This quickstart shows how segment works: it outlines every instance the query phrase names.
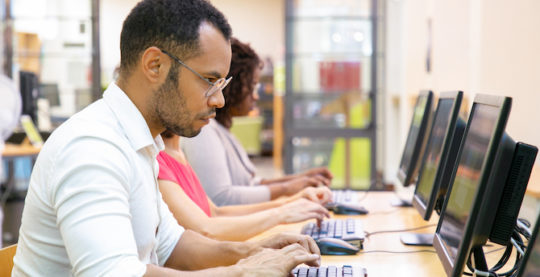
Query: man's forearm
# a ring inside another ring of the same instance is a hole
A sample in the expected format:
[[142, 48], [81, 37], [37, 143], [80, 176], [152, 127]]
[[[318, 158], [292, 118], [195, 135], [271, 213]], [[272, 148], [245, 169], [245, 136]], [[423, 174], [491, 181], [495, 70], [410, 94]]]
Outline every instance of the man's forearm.
[[197, 271], [180, 271], [168, 268], [161, 267], [154, 265], [147, 265], [147, 270], [144, 276], [147, 277], [160, 277], [164, 276], [187, 277], [197, 277], [210, 276], [233, 277], [242, 276], [242, 270], [239, 266], [233, 265], [235, 266], [219, 267]]
[[173, 252], [165, 264], [166, 267], [183, 270], [197, 270], [214, 267], [233, 265], [241, 259], [251, 255], [261, 250], [261, 248], [256, 242], [236, 242], [218, 241], [207, 238], [193, 231], [186, 230], [178, 242]]

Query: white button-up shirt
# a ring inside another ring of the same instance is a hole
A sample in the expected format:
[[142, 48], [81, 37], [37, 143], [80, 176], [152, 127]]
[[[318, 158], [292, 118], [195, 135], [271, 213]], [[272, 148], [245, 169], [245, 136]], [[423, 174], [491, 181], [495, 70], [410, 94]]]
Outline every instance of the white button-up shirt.
[[118, 86], [111, 84], [101, 99], [75, 115], [54, 131], [41, 150], [33, 170], [23, 213], [17, 251], [14, 261], [13, 276], [25, 275], [36, 276], [142, 276], [146, 270], [146, 264], [164, 265], [184, 230], [177, 222], [162, 199], [157, 185], [158, 167], [156, 156], [163, 148], [161, 137], [153, 139], [142, 114]]

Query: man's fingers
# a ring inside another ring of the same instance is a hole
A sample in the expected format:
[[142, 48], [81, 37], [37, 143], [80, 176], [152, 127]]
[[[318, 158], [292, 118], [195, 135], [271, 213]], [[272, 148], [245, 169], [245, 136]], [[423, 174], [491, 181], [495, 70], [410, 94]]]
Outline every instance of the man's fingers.
[[297, 255], [293, 258], [296, 266], [300, 264], [304, 263], [310, 266], [319, 267], [320, 265], [320, 255], [314, 254], [304, 254], [302, 255]]
[[300, 264], [305, 263], [311, 266], [316, 266], [316, 267], [320, 266], [320, 255], [318, 254], [309, 253], [305, 248], [296, 243], [279, 250], [285, 259], [285, 262], [290, 264], [287, 266], [291, 269], [299, 265]]
[[320, 255], [320, 250], [316, 243], [314, 239], [309, 236], [305, 236], [305, 240], [307, 243], [308, 248], [306, 248], [309, 252], [313, 254]]
[[303, 249], [303, 251], [307, 251], [308, 253], [320, 255], [320, 251], [314, 239], [309, 236], [305, 235], [302, 235], [299, 240], [298, 243]]

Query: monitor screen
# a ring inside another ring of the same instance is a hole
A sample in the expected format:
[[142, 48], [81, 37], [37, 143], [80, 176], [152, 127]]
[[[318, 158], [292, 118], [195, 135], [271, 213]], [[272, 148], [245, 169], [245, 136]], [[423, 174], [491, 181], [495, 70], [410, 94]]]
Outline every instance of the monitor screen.
[[453, 99], [444, 99], [439, 101], [439, 102], [433, 125], [428, 143], [426, 147], [426, 155], [424, 164], [421, 172], [419, 181], [417, 185], [417, 194], [424, 203], [428, 201], [432, 191], [436, 173], [440, 163], [441, 159], [443, 144], [451, 116], [451, 111], [454, 101]]
[[464, 235], [465, 226], [469, 217], [480, 181], [483, 166], [485, 162], [489, 146], [495, 130], [500, 111], [498, 107], [486, 105], [481, 105], [475, 104], [475, 108], [473, 112], [465, 139], [462, 145], [461, 155], [459, 161], [452, 188], [443, 214], [441, 220], [439, 233], [447, 252], [452, 260], [456, 259], [461, 240]]
[[418, 180], [413, 200], [413, 205], [419, 212], [425, 220], [429, 220], [434, 208], [440, 211], [443, 198], [447, 190], [449, 180], [456, 162], [456, 158], [466, 124], [459, 116], [462, 96], [463, 92], [447, 92], [441, 94], [426, 147], [425, 153], [420, 167]]
[[398, 171], [398, 178], [401, 182], [403, 186], [408, 186], [413, 178], [414, 173], [419, 163], [419, 157], [421, 157], [422, 148], [425, 144], [425, 135], [431, 111], [432, 93], [431, 91], [427, 92], [422, 92], [418, 97], [414, 110], [409, 130]]
[[44, 98], [48, 100], [51, 107], [60, 105], [60, 98], [58, 85], [54, 83], [55, 84], [50, 83], [52, 84], [40, 84], [40, 97]]

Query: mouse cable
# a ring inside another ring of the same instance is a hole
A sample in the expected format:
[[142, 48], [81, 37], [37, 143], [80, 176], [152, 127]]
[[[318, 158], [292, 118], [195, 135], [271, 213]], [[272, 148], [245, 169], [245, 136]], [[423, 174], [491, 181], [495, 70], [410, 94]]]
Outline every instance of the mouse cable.
[[368, 190], [366, 190], [362, 196], [357, 200], [357, 202], [361, 202], [361, 201], [365, 200], [370, 191]]
[[396, 209], [385, 210], [381, 210], [373, 212], [371, 211], [368, 213], [371, 215], [381, 215], [394, 213], [400, 210], [400, 208], [394, 208]]
[[436, 253], [436, 251], [432, 250], [423, 250], [405, 251], [397, 251], [379, 250], [371, 250], [367, 251], [361, 251], [357, 253], [362, 254], [378, 253], [395, 254], [403, 254], [420, 253], [424, 253], [422, 252], [429, 253]]
[[405, 229], [389, 230], [376, 231], [372, 232], [364, 231], [366, 236], [367, 237], [371, 236], [375, 234], [388, 233], [405, 232], [423, 229], [436, 226], [438, 224], [428, 224], [430, 225], [425, 225], [423, 226]]

